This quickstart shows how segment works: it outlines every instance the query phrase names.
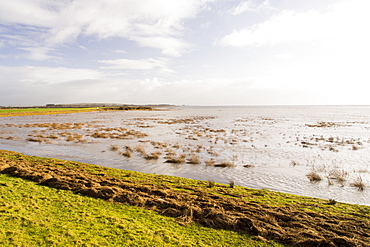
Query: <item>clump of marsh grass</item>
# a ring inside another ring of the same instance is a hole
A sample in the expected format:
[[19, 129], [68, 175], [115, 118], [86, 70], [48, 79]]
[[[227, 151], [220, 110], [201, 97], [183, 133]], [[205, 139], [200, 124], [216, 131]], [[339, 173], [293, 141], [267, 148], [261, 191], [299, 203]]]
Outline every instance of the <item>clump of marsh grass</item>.
[[177, 143], [173, 145], [172, 144], [172, 148], [179, 149], [180, 147], [181, 146]]
[[161, 152], [152, 152], [154, 153], [144, 155], [144, 158], [147, 160], [155, 160], [159, 159], [159, 158], [161, 154]]
[[43, 140], [40, 138], [28, 138], [25, 140], [32, 142], [40, 142], [40, 144]]
[[220, 154], [215, 151], [211, 149], [208, 149], [207, 152], [211, 155], [216, 156], [220, 156], [218, 155]]
[[359, 147], [355, 145], [352, 145], [352, 150], [354, 150], [354, 151], [359, 149]]
[[314, 171], [312, 171], [305, 176], [312, 182], [318, 182], [322, 180], [321, 176], [317, 173]]
[[350, 184], [352, 185], [350, 186], [356, 187], [358, 190], [363, 191], [365, 189], [365, 185], [363, 181], [361, 176], [358, 176], [354, 182]]
[[130, 158], [132, 155], [132, 150], [126, 149], [123, 153], [122, 151], [122, 155], [128, 158]]
[[70, 135], [70, 136], [67, 137], [66, 141], [74, 141], [77, 139], [75, 138], [74, 137]]
[[206, 166], [214, 166], [215, 162], [216, 161], [212, 158], [209, 160], [205, 161]]
[[329, 199], [327, 205], [335, 205], [337, 203], [336, 200], [332, 199]]
[[342, 169], [343, 170], [337, 169], [332, 169], [327, 176], [329, 180], [332, 179], [336, 180], [337, 181], [342, 184], [343, 187], [344, 185], [344, 184], [347, 179], [346, 179], [348, 176], [348, 172]]
[[111, 145], [109, 148], [110, 151], [116, 151], [120, 148], [116, 145]]
[[52, 135], [50, 135], [46, 138], [53, 139], [58, 139], [60, 138], [56, 135], [50, 134]]
[[185, 155], [183, 154], [179, 155], [175, 155], [171, 154], [172, 155], [169, 155], [165, 158], [168, 159], [164, 162], [169, 163], [175, 163], [177, 164], [186, 162], [185, 161]]
[[234, 188], [235, 184], [235, 181], [233, 180], [229, 180], [229, 186], [230, 188]]
[[210, 180], [208, 180], [208, 187], [211, 188], [215, 186], [216, 185], [214, 181]]
[[299, 165], [298, 164], [298, 162], [293, 160], [292, 160], [290, 164], [293, 166]]
[[233, 167], [236, 165], [232, 162], [228, 161], [224, 161], [218, 164], [214, 164], [215, 167], [224, 167], [222, 168], [227, 167]]
[[147, 154], [143, 146], [142, 145], [138, 145], [137, 147], [136, 145], [135, 151], [145, 156], [146, 154], [147, 156]]
[[200, 164], [201, 162], [198, 156], [194, 155], [191, 155], [188, 159], [187, 163], [192, 164]]

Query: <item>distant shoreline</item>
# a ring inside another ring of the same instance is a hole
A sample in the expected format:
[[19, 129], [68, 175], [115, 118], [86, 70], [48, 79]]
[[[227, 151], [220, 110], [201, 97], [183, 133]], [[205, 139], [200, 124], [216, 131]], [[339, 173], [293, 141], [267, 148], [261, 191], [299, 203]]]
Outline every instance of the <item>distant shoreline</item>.
[[0, 117], [13, 117], [18, 116], [41, 115], [63, 114], [78, 113], [86, 112], [103, 111], [119, 111], [142, 110], [154, 110], [154, 107], [142, 106], [113, 106], [111, 107], [95, 107], [81, 108], [75, 107], [71, 108], [55, 107], [43, 107], [29, 108], [25, 107], [15, 108], [6, 108], [0, 109]]

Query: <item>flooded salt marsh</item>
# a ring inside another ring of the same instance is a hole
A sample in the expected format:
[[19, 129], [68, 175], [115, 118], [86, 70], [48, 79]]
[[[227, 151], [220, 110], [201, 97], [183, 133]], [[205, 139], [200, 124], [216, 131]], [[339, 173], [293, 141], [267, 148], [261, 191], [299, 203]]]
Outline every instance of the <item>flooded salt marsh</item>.
[[178, 107], [156, 111], [127, 111], [97, 112], [57, 115], [29, 116], [0, 118], [0, 148], [22, 152], [26, 154], [79, 161], [110, 167], [152, 173], [178, 176], [262, 189], [266, 189], [345, 202], [370, 205], [370, 107], [366, 106], [250, 106], [248, 107]]

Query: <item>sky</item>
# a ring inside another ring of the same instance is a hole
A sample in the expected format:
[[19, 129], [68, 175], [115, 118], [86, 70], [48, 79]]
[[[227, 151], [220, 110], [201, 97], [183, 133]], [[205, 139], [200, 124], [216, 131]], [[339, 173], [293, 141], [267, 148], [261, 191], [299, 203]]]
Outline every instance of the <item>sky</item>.
[[188, 105], [370, 105], [370, 28], [370, 1], [362, 0], [182, 0], [0, 0], [0, 106], [28, 106], [49, 104], [80, 103], [165, 104]]

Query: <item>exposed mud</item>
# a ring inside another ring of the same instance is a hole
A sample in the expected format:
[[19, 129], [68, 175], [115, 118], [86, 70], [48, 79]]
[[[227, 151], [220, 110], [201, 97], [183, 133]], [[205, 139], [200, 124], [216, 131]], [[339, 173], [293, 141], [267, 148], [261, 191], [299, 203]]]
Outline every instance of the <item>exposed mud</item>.
[[[22, 154], [8, 151], [0, 151], [0, 172], [6, 174], [31, 180], [40, 184], [60, 189], [69, 190], [87, 196], [104, 199], [109, 201], [129, 204], [153, 210], [167, 216], [176, 217], [180, 223], [196, 222], [205, 226], [216, 228], [232, 230], [254, 235], [263, 240], [272, 240], [292, 246], [370, 246], [370, 221], [354, 216], [341, 216], [299, 211], [292, 206], [278, 207], [271, 207], [266, 205], [247, 202], [240, 198], [227, 198], [211, 194], [195, 188], [186, 188], [186, 190], [175, 190], [171, 188], [152, 185], [142, 185], [135, 182], [122, 180], [102, 174], [92, 174], [81, 168], [60, 166], [56, 160], [50, 159], [46, 162], [41, 163], [28, 161]], [[12, 154], [12, 159], [5, 157]]]

